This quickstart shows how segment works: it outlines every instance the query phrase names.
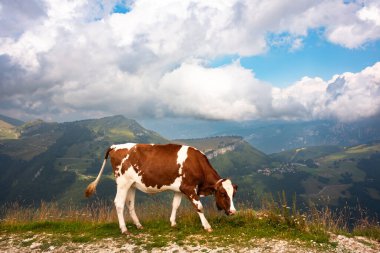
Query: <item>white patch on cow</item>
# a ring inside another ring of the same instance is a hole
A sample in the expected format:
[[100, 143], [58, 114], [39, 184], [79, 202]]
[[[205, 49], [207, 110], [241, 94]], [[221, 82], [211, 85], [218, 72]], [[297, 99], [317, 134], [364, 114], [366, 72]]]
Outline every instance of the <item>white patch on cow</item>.
[[183, 164], [187, 158], [188, 148], [190, 147], [186, 146], [182, 146], [178, 152], [177, 155], [177, 164], [179, 164], [180, 165], [179, 170], [179, 175], [183, 174], [182, 173]]
[[172, 204], [172, 210], [170, 218], [171, 226], [174, 227], [176, 226], [176, 213], [178, 208], [179, 208], [181, 201], [182, 197], [182, 193], [177, 193], [177, 191], [174, 195], [174, 196]]
[[127, 195], [127, 193], [129, 189], [133, 183], [125, 177], [121, 176], [117, 178], [116, 179], [117, 187], [117, 191], [114, 202], [115, 204], [116, 209], [119, 222], [119, 225], [122, 233], [125, 233], [127, 230], [125, 223], [124, 216], [124, 210], [125, 202]]
[[203, 211], [203, 207], [202, 203], [198, 200], [192, 199], [193, 204], [197, 207], [198, 211], [199, 212], [197, 212], [200, 218], [202, 224], [204, 228], [205, 229], [209, 231], [211, 230], [211, 227], [204, 215]]
[[206, 218], [205, 217], [203, 212], [198, 212], [198, 214], [200, 218], [202, 224], [205, 230], [209, 231], [209, 232], [211, 231], [211, 227]]
[[192, 199], [193, 204], [196, 206], [199, 211], [202, 211], [203, 207], [203, 206], [199, 200]]
[[132, 148], [137, 144], [135, 143], [125, 143], [123, 144], [115, 144], [110, 147], [112, 149], [116, 151], [120, 149], [128, 149], [128, 150]]
[[227, 193], [230, 199], [230, 211], [232, 212], [236, 212], [236, 210], [234, 206], [233, 199], [234, 187], [233, 189], [232, 182], [228, 179], [224, 181], [223, 180], [222, 185], [223, 187]]

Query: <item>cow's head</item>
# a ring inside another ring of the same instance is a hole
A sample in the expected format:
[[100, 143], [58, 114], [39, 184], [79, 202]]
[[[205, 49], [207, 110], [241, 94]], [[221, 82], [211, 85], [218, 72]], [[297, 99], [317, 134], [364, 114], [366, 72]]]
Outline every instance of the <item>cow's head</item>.
[[234, 206], [233, 199], [234, 196], [237, 190], [237, 185], [232, 184], [231, 180], [227, 179], [220, 179], [215, 185], [215, 193], [216, 205], [219, 210], [224, 210], [227, 215], [232, 215], [236, 213], [236, 210]]

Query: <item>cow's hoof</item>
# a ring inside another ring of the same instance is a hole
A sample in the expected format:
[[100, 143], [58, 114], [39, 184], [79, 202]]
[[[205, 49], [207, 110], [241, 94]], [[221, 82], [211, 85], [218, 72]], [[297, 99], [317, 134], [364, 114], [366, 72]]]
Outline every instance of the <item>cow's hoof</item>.
[[125, 235], [129, 235], [131, 233], [127, 230], [121, 232], [123, 233], [121, 234]]
[[212, 228], [211, 228], [204, 229], [208, 232], [211, 233], [213, 231]]
[[136, 225], [137, 229], [141, 230], [145, 228], [141, 225], [137, 225], [137, 227]]
[[176, 228], [177, 226], [177, 224], [175, 223], [173, 224], [171, 224], [172, 229], [173, 228]]

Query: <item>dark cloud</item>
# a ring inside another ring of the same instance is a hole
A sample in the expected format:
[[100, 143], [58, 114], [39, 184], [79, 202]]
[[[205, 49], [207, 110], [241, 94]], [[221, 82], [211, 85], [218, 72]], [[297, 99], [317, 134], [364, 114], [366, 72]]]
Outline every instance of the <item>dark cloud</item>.
[[46, 15], [46, 8], [43, 1], [33, 0], [23, 1], [25, 0], [0, 0], [0, 37], [9, 37], [16, 38], [23, 34], [22, 33], [30, 28], [42, 20]]

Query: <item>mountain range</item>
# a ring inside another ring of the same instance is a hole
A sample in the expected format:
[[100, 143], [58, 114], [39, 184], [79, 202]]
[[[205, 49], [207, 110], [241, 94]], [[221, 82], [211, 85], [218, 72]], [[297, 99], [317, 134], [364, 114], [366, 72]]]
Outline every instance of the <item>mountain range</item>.
[[254, 147], [268, 154], [287, 150], [302, 147], [329, 145], [350, 146], [357, 145], [371, 141], [380, 139], [380, 116], [378, 116], [353, 122], [339, 122], [335, 120], [293, 121], [277, 120], [268, 120], [264, 121], [260, 120], [236, 122], [237, 121], [217, 121], [178, 119], [141, 120], [142, 124], [149, 129], [153, 129], [169, 139], [173, 139], [180, 138], [184, 139], [217, 136], [241, 136]]
[[[237, 198], [240, 203], [247, 203], [254, 206], [258, 206], [262, 197], [269, 194], [276, 196], [285, 190], [290, 202], [295, 192], [300, 205], [306, 206], [309, 200], [318, 205], [326, 205], [336, 208], [351, 207], [357, 210], [358, 205], [373, 215], [380, 214], [380, 154], [380, 144], [377, 140], [377, 128], [370, 124], [359, 128], [352, 126], [352, 129], [368, 129], [360, 134], [365, 140], [359, 144], [356, 131], [353, 137], [331, 133], [342, 133], [341, 130], [330, 129], [328, 123], [310, 124], [307, 129], [325, 127], [325, 133], [330, 133], [336, 144], [308, 146], [300, 141], [299, 146], [275, 153], [267, 154], [251, 145], [249, 138], [234, 135], [214, 136], [202, 138], [168, 140], [156, 132], [145, 129], [137, 121], [120, 116], [61, 123], [46, 122], [39, 120], [26, 123], [5, 117], [0, 117], [0, 131], [13, 134], [2, 134], [0, 140], [0, 167], [2, 175], [0, 179], [0, 204], [18, 201], [22, 204], [38, 204], [41, 200], [62, 203], [73, 202], [79, 204], [87, 204], [92, 201], [84, 198], [83, 192], [88, 183], [97, 175], [107, 147], [115, 143], [133, 142], [142, 143], [166, 143], [171, 142], [180, 143], [196, 147], [205, 153], [221, 176], [230, 178], [240, 186]], [[276, 143], [280, 146], [287, 147], [292, 134], [298, 132], [301, 124], [276, 125], [272, 122], [272, 126], [255, 132], [254, 140], [275, 140], [278, 135]], [[97, 190], [97, 198], [112, 200], [116, 189], [109, 162], [106, 171]], [[146, 201], [150, 198], [145, 195], [139, 197], [140, 201]], [[267, 134], [276, 129], [284, 129], [271, 135]], [[338, 145], [352, 142], [354, 145]]]

